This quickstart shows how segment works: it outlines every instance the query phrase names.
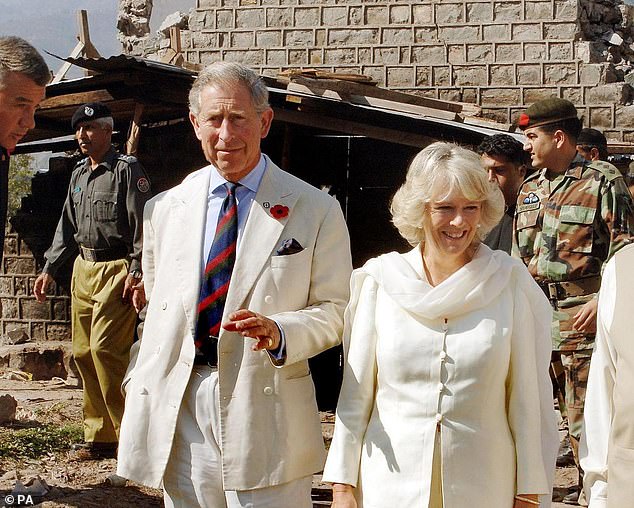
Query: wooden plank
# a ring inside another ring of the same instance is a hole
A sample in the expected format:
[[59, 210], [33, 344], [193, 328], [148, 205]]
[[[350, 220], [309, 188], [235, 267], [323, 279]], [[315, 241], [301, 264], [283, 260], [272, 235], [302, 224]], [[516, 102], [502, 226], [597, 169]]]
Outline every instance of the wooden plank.
[[129, 132], [128, 138], [126, 142], [126, 153], [129, 155], [136, 155], [138, 150], [140, 131], [141, 119], [144, 109], [144, 105], [140, 103], [136, 103], [135, 107], [134, 116], [131, 122]]
[[42, 101], [39, 109], [45, 111], [45, 110], [69, 106], [77, 106], [89, 102], [107, 102], [113, 100], [113, 96], [106, 90], [95, 90], [85, 92], [75, 93], [53, 97], [47, 98]]
[[286, 89], [290, 92], [300, 92], [327, 98], [342, 100], [356, 104], [376, 107], [419, 115], [455, 121], [461, 121], [461, 117], [455, 112], [426, 107], [417, 105], [398, 102], [375, 97], [350, 94], [341, 94], [333, 90], [323, 89], [318, 93], [304, 85], [295, 82], [291, 82]]
[[[84, 55], [89, 58], [99, 58], [100, 54], [99, 53], [92, 43], [90, 39], [88, 19], [87, 11], [82, 9], [78, 11], [77, 15], [78, 27], [79, 28], [78, 35], [79, 40], [84, 46]], [[88, 76], [91, 71], [85, 71]]]
[[293, 77], [290, 83], [299, 83], [318, 93], [318, 91], [326, 89], [333, 90], [342, 94], [349, 94], [380, 98], [399, 102], [460, 113], [463, 107], [460, 103], [456, 103], [399, 92], [378, 87], [345, 81], [329, 79], [325, 80], [314, 79], [302, 77]]
[[491, 120], [479, 117], [465, 116], [463, 119], [463, 123], [471, 125], [479, 126], [509, 132], [513, 132], [514, 128], [513, 124], [507, 123], [501, 123]]
[[[55, 84], [60, 82], [68, 71], [72, 65], [70, 62], [65, 62], [55, 75], [53, 79], [50, 84]], [[80, 40], [77, 44], [71, 53], [69, 57], [72, 58], [76, 58], [81, 55], [84, 49], [84, 45]]]
[[170, 40], [170, 47], [177, 53], [182, 53], [181, 42], [181, 38], [180, 29], [177, 27], [171, 27], [169, 36]]

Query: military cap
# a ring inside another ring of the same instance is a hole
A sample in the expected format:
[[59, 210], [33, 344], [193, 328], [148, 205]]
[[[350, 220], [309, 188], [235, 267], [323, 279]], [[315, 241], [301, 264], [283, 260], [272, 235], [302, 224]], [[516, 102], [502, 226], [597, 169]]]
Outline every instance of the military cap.
[[577, 118], [577, 111], [574, 105], [568, 100], [552, 97], [532, 104], [525, 112], [521, 114], [518, 120], [518, 126], [523, 130], [530, 128], [554, 123], [573, 118]]
[[594, 147], [607, 147], [607, 140], [605, 136], [599, 131], [595, 129], [591, 128], [585, 128], [581, 130], [581, 131], [577, 139], [576, 144], [585, 146]]
[[112, 114], [109, 108], [104, 104], [100, 102], [90, 102], [79, 107], [72, 116], [71, 125], [73, 130], [76, 130], [78, 124], [82, 122], [90, 121], [101, 118], [111, 117]]

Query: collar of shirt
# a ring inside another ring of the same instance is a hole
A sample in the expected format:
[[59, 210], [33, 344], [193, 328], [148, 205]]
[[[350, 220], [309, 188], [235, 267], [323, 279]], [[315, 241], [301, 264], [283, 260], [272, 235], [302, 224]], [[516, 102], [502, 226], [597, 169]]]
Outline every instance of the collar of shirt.
[[[562, 173], [552, 179], [551, 181], [557, 180], [561, 176], [572, 177], [576, 179], [580, 179], [584, 168], [587, 162], [578, 152], [569, 165], [568, 169]], [[547, 178], [548, 168], [544, 168], [540, 171], [539, 178], [540, 183]]]
[[99, 163], [97, 167], [93, 170], [91, 166], [90, 158], [88, 157], [83, 160], [83, 170], [92, 171], [96, 170], [101, 167], [107, 170], [111, 170], [114, 165], [117, 153], [112, 145], [105, 155], [103, 161]]
[[[238, 209], [238, 248], [250, 209], [252, 203], [258, 190], [269, 160], [265, 155], [261, 154], [260, 159], [255, 168], [239, 181], [240, 185], [236, 190], [236, 198]], [[227, 181], [219, 173], [213, 165], [209, 165], [210, 179], [204, 241], [203, 248], [203, 269], [208, 254], [210, 250], [213, 240], [222, 202], [226, 196], [226, 192], [223, 186]]]

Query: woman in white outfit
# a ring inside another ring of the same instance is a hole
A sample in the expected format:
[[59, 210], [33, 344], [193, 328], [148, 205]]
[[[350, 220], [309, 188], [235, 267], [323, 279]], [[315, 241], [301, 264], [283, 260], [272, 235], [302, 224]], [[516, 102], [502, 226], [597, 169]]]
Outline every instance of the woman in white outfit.
[[406, 254], [390, 253], [371, 260], [353, 273], [344, 334], [346, 364], [333, 439], [324, 473], [324, 481], [333, 483], [333, 508], [532, 508], [549, 505], [558, 439], [549, 376], [551, 306], [522, 263], [499, 251], [493, 251], [479, 241], [502, 218], [504, 201], [498, 186], [490, 183], [477, 155], [450, 143], [433, 143], [418, 154], [408, 169], [406, 181], [396, 194], [392, 204], [393, 221], [403, 237], [416, 247]]

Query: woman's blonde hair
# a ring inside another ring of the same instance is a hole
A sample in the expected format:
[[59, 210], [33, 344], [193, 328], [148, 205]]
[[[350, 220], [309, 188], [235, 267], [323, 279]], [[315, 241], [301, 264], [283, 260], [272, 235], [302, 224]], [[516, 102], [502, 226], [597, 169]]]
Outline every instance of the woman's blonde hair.
[[482, 165], [480, 158], [476, 153], [452, 143], [437, 142], [428, 146], [418, 153], [409, 166], [405, 182], [394, 195], [391, 205], [392, 220], [401, 235], [413, 246], [425, 241], [424, 226], [428, 216], [428, 205], [433, 199], [440, 200], [449, 195], [452, 191], [457, 190], [468, 200], [481, 202], [481, 220], [476, 237], [479, 242], [502, 218], [505, 206], [503, 195], [497, 183], [489, 181], [487, 172]]

